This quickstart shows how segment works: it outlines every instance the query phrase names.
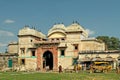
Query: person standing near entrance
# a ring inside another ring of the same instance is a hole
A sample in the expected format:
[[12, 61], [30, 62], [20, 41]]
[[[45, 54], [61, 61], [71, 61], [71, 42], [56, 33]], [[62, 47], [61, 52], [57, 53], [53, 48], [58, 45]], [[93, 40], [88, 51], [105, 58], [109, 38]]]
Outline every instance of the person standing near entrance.
[[62, 67], [63, 66], [59, 65], [59, 73], [63, 72], [62, 71]]

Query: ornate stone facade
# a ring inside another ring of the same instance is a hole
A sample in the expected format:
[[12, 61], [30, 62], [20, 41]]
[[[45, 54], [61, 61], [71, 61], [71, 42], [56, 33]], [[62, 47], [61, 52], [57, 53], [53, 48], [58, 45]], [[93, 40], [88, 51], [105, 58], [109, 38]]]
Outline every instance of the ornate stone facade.
[[[63, 69], [74, 67], [73, 66], [75, 59], [81, 60], [82, 58], [83, 60], [86, 54], [86, 56], [88, 56], [92, 58], [93, 57], [96, 55], [98, 55], [98, 53], [94, 53], [94, 55], [94, 56], [90, 56], [89, 52], [103, 52], [105, 51], [105, 45], [103, 42], [96, 40], [98, 39], [92, 38], [88, 38], [88, 36], [89, 36], [87, 32], [78, 22], [70, 24], [72, 25], [66, 26], [63, 24], [57, 24], [53, 25], [53, 27], [48, 31], [48, 35], [44, 35], [43, 33], [38, 31], [34, 29], [32, 29], [28, 27], [27, 26], [20, 30], [18, 34], [18, 53], [19, 55], [18, 60], [20, 65], [24, 65], [26, 69], [31, 70], [43, 70], [47, 69], [52, 70], [58, 70], [58, 66], [60, 65], [64, 68]], [[101, 57], [105, 56], [106, 54], [106, 53], [101, 56]], [[87, 55], [86, 53], [87, 51]], [[80, 54], [81, 52], [82, 54]], [[84, 56], [84, 52], [85, 54]]]

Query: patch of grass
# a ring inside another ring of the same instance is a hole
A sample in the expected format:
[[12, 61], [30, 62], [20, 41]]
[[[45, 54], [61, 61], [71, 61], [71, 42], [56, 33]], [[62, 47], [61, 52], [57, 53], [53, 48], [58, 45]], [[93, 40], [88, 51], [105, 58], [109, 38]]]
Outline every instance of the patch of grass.
[[78, 73], [59, 73], [61, 74], [57, 73], [54, 73], [50, 72], [46, 73], [34, 72], [0, 72], [0, 80], [120, 80], [120, 74], [116, 74], [115, 72], [105, 73], [89, 73], [84, 71], [84, 72], [82, 71]]

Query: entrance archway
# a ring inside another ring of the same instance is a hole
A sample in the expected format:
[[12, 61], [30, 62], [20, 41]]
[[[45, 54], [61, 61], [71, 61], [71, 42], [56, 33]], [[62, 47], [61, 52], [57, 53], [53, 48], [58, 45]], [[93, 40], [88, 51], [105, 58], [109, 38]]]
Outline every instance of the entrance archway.
[[44, 68], [48, 67], [50, 71], [51, 70], [53, 69], [53, 55], [50, 51], [46, 51], [43, 55], [43, 68]]

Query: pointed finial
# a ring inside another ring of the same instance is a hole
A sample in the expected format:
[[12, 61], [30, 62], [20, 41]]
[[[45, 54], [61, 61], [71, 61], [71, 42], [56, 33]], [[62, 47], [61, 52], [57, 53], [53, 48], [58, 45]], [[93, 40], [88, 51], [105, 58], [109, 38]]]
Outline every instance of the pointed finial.
[[75, 23], [73, 20], [73, 25]]
[[29, 25], [25, 25], [24, 27], [29, 27]]

